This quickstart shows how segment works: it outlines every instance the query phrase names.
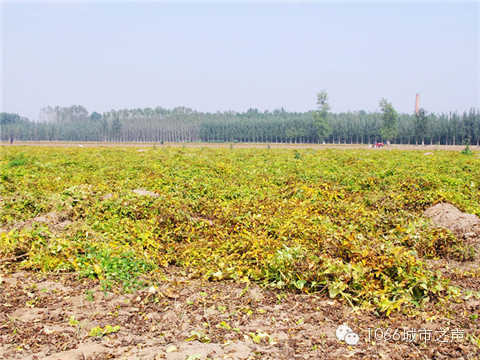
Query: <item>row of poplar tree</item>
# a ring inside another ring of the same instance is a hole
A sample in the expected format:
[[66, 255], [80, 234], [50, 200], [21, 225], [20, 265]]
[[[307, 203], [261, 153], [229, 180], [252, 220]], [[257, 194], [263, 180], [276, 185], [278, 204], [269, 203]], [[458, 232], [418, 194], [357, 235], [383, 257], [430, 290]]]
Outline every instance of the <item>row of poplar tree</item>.
[[327, 94], [323, 92], [317, 95], [318, 110], [304, 112], [289, 112], [282, 109], [271, 111], [260, 111], [254, 108], [244, 112], [233, 111], [210, 113], [200, 112], [184, 107], [178, 107], [173, 109], [155, 108], [114, 110], [102, 114], [95, 112], [89, 113], [83, 106], [57, 107], [43, 108], [38, 121], [32, 121], [17, 114], [0, 113], [0, 138], [4, 141], [24, 140], [71, 141], [156, 142], [265, 142], [288, 143], [358, 143], [367, 144], [384, 141], [401, 144], [459, 144], [468, 143], [478, 145], [480, 141], [480, 111], [475, 109], [462, 113], [429, 114], [422, 109], [416, 114], [398, 114], [390, 103], [383, 98], [380, 102], [380, 110], [376, 112], [359, 111], [336, 113], [329, 112]]

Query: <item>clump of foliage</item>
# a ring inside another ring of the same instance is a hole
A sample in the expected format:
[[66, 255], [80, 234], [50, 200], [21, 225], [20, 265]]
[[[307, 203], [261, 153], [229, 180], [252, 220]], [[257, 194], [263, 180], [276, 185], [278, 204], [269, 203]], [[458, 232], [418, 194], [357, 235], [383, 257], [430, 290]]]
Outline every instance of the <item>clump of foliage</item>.
[[463, 240], [456, 237], [447, 229], [436, 227], [432, 227], [427, 223], [423, 221], [418, 221], [409, 225], [407, 232], [408, 236], [405, 237], [401, 244], [415, 249], [417, 255], [423, 258], [432, 258], [439, 257], [447, 259], [452, 259], [462, 261], [472, 260], [474, 257], [474, 251], [472, 247], [464, 243]]
[[100, 327], [95, 327], [90, 330], [89, 335], [91, 337], [101, 337], [120, 331], [120, 326], [116, 325], [117, 326], [106, 325], [104, 328]]
[[[313, 138], [317, 141], [324, 141], [326, 137], [330, 136], [331, 130], [330, 125], [328, 121], [328, 111], [330, 110], [330, 106], [328, 102], [328, 95], [326, 91], [322, 91], [317, 94], [317, 102], [318, 110], [313, 113], [313, 130], [314, 128]], [[293, 134], [296, 132], [292, 132]]]
[[467, 155], [472, 155], [473, 153], [470, 149], [470, 140], [468, 139], [467, 138], [464, 142], [465, 147], [461, 152], [462, 154]]
[[[298, 150], [294, 154], [288, 149], [170, 148], [139, 153], [135, 149], [121, 148], [106, 149], [30, 148], [22, 150], [26, 157], [37, 159], [23, 168], [9, 166], [9, 162], [20, 153], [18, 148], [8, 147], [0, 156], [0, 172], [9, 180], [0, 182], [0, 232], [0, 257], [17, 259], [9, 262], [11, 266], [46, 271], [74, 271], [80, 275], [97, 278], [107, 288], [120, 284], [128, 290], [142, 285], [142, 276], [158, 268], [176, 265], [213, 280], [230, 279], [256, 281], [271, 286], [305, 292], [323, 292], [334, 298], [342, 298], [353, 305], [372, 307], [385, 314], [448, 296], [449, 283], [425, 267], [425, 258], [450, 258], [465, 260], [471, 258], [471, 250], [446, 231], [431, 228], [422, 219], [423, 210], [439, 201], [449, 202], [480, 216], [477, 181], [480, 177], [479, 159], [459, 156], [453, 152], [439, 152], [426, 162], [422, 152], [350, 150]], [[58, 218], [69, 222], [69, 226], [33, 221], [35, 217], [49, 212], [62, 213]], [[132, 190], [147, 189], [147, 195], [139, 195]]]
[[8, 163], [8, 167], [15, 167], [22, 166], [26, 164], [27, 164], [28, 160], [24, 153], [20, 153], [11, 157], [10, 161]]
[[110, 289], [114, 283], [121, 283], [126, 290], [140, 287], [143, 284], [139, 280], [140, 275], [151, 271], [154, 267], [151, 263], [137, 258], [133, 252], [125, 252], [118, 254], [114, 254], [110, 249], [98, 249], [93, 246], [85, 250], [85, 254], [79, 255], [75, 261], [76, 266], [81, 276], [101, 279], [102, 286], [106, 289]]
[[382, 126], [380, 130], [380, 133], [383, 139], [390, 141], [397, 135], [398, 131], [398, 115], [392, 104], [387, 101], [384, 97], [379, 103], [381, 111], [382, 117]]
[[300, 290], [304, 288], [306, 281], [302, 279], [301, 275], [297, 272], [305, 258], [305, 251], [299, 246], [289, 248], [291, 247], [284, 245], [282, 249], [277, 250], [270, 263], [268, 264], [266, 277], [273, 285], [281, 288], [285, 286], [293, 286]]

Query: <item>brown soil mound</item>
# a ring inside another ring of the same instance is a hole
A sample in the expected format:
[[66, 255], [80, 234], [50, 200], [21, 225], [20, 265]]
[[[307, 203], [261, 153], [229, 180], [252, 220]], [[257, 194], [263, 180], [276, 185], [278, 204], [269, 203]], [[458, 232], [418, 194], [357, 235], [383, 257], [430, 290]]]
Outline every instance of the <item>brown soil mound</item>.
[[72, 221], [68, 220], [68, 216], [64, 213], [50, 212], [25, 221], [21, 221], [16, 223], [12, 226], [3, 228], [0, 228], [0, 233], [5, 232], [12, 230], [17, 230], [28, 229], [32, 227], [33, 223], [41, 223], [46, 225], [52, 230], [60, 231], [71, 224], [72, 224]]
[[454, 206], [447, 203], [439, 203], [425, 210], [424, 215], [432, 220], [433, 223], [437, 226], [445, 228], [449, 230], [459, 238], [467, 240], [480, 240], [480, 218], [473, 214], [464, 213]]

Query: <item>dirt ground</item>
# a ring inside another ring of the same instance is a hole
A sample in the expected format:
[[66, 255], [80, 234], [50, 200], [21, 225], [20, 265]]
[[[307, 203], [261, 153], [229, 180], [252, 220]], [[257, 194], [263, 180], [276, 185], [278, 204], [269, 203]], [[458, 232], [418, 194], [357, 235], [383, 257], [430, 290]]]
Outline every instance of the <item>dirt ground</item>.
[[465, 241], [476, 243], [480, 241], [480, 218], [473, 214], [464, 213], [454, 206], [448, 203], [439, 203], [425, 210], [424, 216], [430, 218], [435, 225], [446, 228], [449, 230], [459, 238]]
[[[15, 141], [12, 145], [7, 142], [0, 142], [0, 146], [49, 146], [72, 147], [151, 147], [155, 146], [159, 147], [163, 146], [182, 147], [200, 147], [223, 148], [228, 148], [232, 146], [235, 148], [269, 148], [274, 148], [297, 149], [328, 149], [332, 148], [345, 149], [368, 149], [370, 145], [360, 144], [299, 144], [277, 143], [209, 143], [196, 142], [174, 143], [167, 142], [163, 144], [150, 142], [143, 143], [139, 142], [72, 142], [50, 141]], [[373, 150], [418, 150], [427, 152], [436, 150], [440, 150], [461, 151], [465, 146], [461, 145], [396, 145], [394, 144], [387, 147]], [[480, 146], [470, 146], [471, 151], [480, 151]]]
[[[480, 323], [466, 314], [480, 313], [480, 299], [472, 298], [465, 302], [445, 304], [447, 316], [438, 316], [437, 310], [432, 306], [414, 317], [394, 315], [389, 318], [380, 317], [372, 312], [356, 310], [323, 294], [308, 295], [260, 288], [256, 285], [230, 282], [210, 282], [190, 278], [178, 268], [169, 268], [153, 282], [153, 286], [128, 294], [103, 291], [95, 280], [79, 279], [71, 274], [39, 274], [27, 272], [4, 273], [0, 278], [0, 359], [47, 359], [51, 360], [92, 359], [244, 359], [479, 359], [480, 349], [472, 340], [471, 336], [480, 336]], [[360, 337], [359, 344], [350, 346], [336, 338], [336, 328], [343, 323], [348, 324]], [[92, 336], [91, 330], [101, 326], [99, 336]], [[101, 334], [110, 325], [111, 334]], [[415, 338], [407, 336], [416, 332]]]

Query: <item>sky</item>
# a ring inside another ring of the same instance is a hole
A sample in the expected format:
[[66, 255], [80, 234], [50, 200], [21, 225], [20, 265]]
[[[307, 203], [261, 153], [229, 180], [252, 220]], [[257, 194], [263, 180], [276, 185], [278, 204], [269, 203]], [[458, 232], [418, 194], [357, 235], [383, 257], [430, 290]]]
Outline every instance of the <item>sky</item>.
[[381, 97], [391, 101], [399, 112], [413, 113], [416, 92], [420, 94], [421, 106], [430, 112], [463, 111], [472, 107], [480, 107], [480, 69], [479, 2], [315, 2], [215, 2], [91, 1], [87, 2], [71, 1], [5, 1], [1, 2], [0, 111], [15, 112], [36, 120], [41, 107], [83, 105], [90, 111], [104, 112], [112, 109], [129, 108], [186, 106], [201, 111], [244, 111], [250, 108], [273, 110], [282, 107], [290, 111], [307, 111], [315, 108], [316, 92], [327, 90], [332, 111], [377, 110]]

